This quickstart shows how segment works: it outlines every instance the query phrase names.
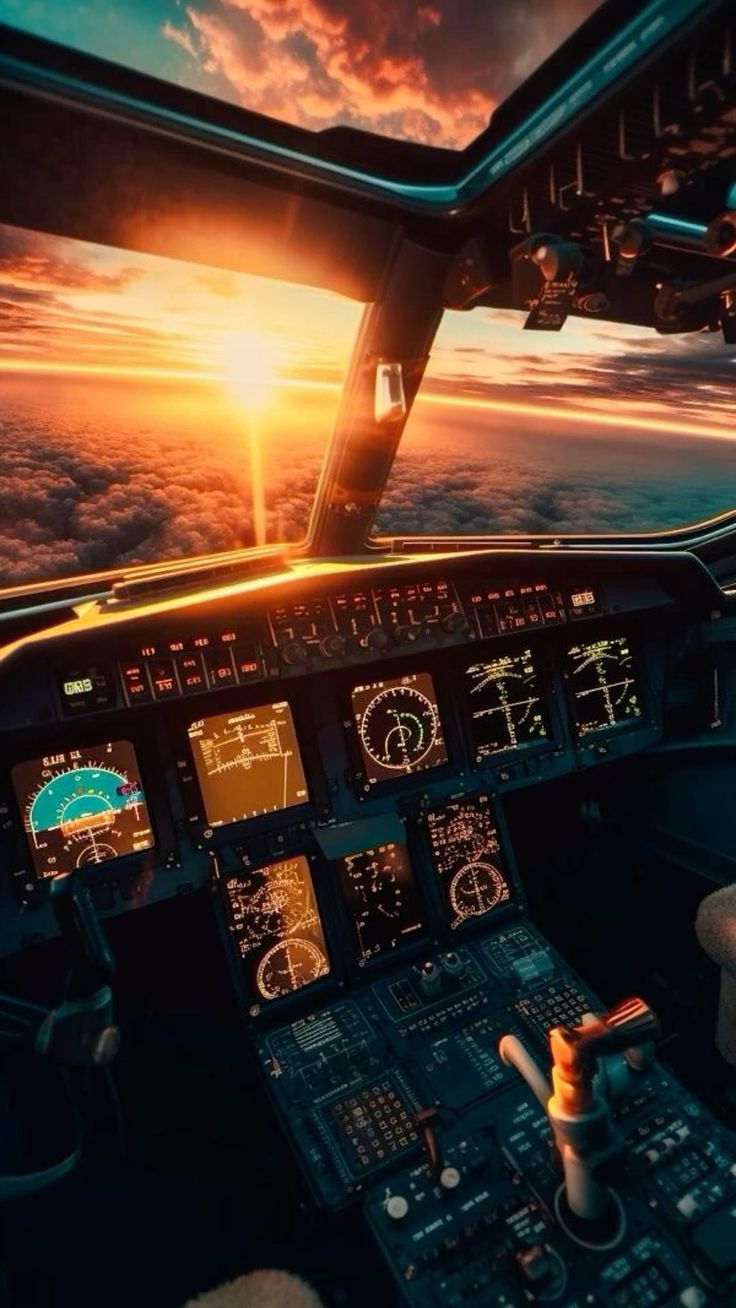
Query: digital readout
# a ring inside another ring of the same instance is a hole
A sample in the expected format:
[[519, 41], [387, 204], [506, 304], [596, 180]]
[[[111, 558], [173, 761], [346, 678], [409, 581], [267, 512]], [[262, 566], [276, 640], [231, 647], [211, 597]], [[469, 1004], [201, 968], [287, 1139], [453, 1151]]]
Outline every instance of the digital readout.
[[358, 961], [362, 964], [372, 957], [394, 948], [424, 928], [419, 895], [405, 844], [389, 842], [338, 859], [339, 880], [355, 939]]
[[277, 812], [308, 801], [308, 790], [290, 706], [285, 701], [253, 707], [211, 717], [191, 723], [188, 731], [207, 821], [211, 828], [269, 813]]
[[525, 747], [547, 739], [548, 735], [534, 664], [530, 649], [518, 653], [500, 656], [470, 665], [465, 671], [472, 732], [476, 761], [492, 754]]
[[308, 985], [330, 972], [324, 935], [307, 859], [300, 855], [226, 878], [225, 883], [230, 931], [240, 956], [249, 969], [252, 989], [263, 1000], [276, 999]]
[[572, 692], [577, 731], [579, 736], [632, 723], [642, 716], [641, 696], [629, 642], [626, 637], [610, 637], [572, 646], [567, 653], [566, 672]]
[[352, 694], [352, 708], [359, 739], [365, 777], [370, 785], [440, 765], [448, 761], [432, 678], [427, 672], [408, 676], [354, 687]]
[[488, 797], [483, 794], [448, 803], [426, 815], [433, 864], [450, 914], [450, 925], [454, 928], [471, 918], [480, 918], [510, 901], [511, 892], [503, 867], [499, 840]]
[[90, 867], [151, 848], [154, 842], [149, 813], [141, 784], [133, 745], [126, 741], [114, 741], [91, 747], [73, 749], [17, 764], [12, 770], [13, 787], [22, 813], [36, 875], [42, 878], [49, 878], [74, 869]]

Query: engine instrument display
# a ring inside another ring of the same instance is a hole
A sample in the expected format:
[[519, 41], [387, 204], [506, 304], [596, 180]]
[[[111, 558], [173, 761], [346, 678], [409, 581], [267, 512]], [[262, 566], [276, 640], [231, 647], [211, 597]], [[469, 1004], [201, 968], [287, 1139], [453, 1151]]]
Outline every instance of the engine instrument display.
[[309, 797], [300, 751], [290, 707], [286, 701], [243, 709], [199, 720], [189, 725], [188, 732], [208, 825], [215, 827], [269, 813], [281, 811], [307, 802]]
[[447, 753], [441, 726], [432, 677], [425, 672], [399, 678], [356, 686], [352, 690], [352, 708], [358, 735], [366, 780], [371, 785], [446, 763]]
[[547, 739], [548, 733], [542, 708], [536, 672], [530, 649], [526, 649], [519, 653], [501, 656], [468, 666], [465, 671], [476, 762], [496, 753], [525, 747]]
[[401, 944], [410, 936], [422, 930], [423, 922], [419, 895], [405, 844], [391, 842], [338, 859], [340, 883], [355, 938], [359, 963], [364, 963], [369, 959]]
[[140, 782], [134, 747], [129, 741], [114, 741], [91, 747], [72, 750], [17, 764], [12, 770], [13, 786], [23, 817], [36, 874], [41, 878], [48, 878], [73, 869], [89, 867], [152, 848], [154, 841], [146, 799]]
[[629, 642], [626, 637], [612, 637], [574, 645], [568, 650], [566, 671], [572, 691], [578, 736], [621, 725], [634, 721], [642, 716], [641, 699]]
[[450, 926], [455, 928], [471, 918], [479, 918], [511, 900], [511, 892], [503, 867], [499, 840], [488, 797], [483, 794], [448, 803], [426, 815], [433, 864], [451, 917]]
[[261, 999], [269, 1001], [289, 994], [327, 975], [330, 971], [324, 935], [307, 859], [302, 855], [225, 878], [229, 927], [240, 956], [249, 968], [252, 989]]

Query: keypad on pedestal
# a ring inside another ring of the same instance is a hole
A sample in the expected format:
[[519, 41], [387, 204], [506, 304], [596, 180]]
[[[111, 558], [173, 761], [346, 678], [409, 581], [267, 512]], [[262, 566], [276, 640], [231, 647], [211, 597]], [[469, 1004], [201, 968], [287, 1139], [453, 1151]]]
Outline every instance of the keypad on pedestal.
[[391, 1080], [385, 1079], [330, 1104], [329, 1110], [338, 1133], [342, 1148], [350, 1169], [356, 1176], [380, 1166], [413, 1146], [418, 1139], [412, 1113], [400, 1096]]

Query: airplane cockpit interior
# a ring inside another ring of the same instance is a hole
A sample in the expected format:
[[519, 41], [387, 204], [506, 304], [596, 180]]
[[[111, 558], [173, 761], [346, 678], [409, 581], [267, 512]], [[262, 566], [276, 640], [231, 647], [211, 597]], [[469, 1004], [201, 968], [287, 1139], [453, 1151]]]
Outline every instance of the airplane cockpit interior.
[[0, 0], [0, 1308], [456, 1308], [725, 1308], [736, 1303], [736, 14], [732, 0], [308, 0]]

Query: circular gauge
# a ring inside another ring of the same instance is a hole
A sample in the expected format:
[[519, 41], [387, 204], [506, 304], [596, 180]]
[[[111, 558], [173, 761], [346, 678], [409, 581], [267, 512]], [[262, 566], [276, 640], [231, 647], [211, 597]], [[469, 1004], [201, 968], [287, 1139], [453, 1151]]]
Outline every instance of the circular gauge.
[[458, 919], [485, 914], [499, 903], [507, 890], [507, 885], [502, 875], [494, 865], [487, 861], [479, 861], [465, 864], [453, 878], [450, 888], [450, 902]]
[[267, 1000], [288, 994], [311, 983], [328, 972], [329, 966], [326, 957], [316, 945], [306, 939], [295, 938], [281, 940], [269, 948], [259, 963], [256, 976], [256, 985], [261, 996]]
[[363, 712], [359, 725], [360, 736], [365, 752], [372, 761], [384, 769], [407, 772], [420, 764], [438, 742], [439, 727], [436, 707], [426, 695], [411, 685], [397, 685], [384, 688], [372, 698]]

